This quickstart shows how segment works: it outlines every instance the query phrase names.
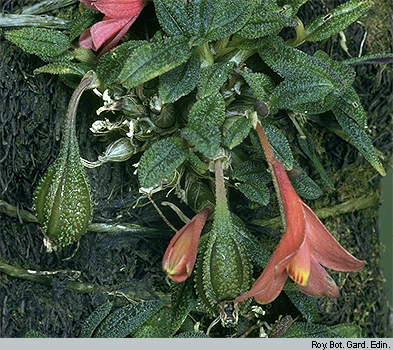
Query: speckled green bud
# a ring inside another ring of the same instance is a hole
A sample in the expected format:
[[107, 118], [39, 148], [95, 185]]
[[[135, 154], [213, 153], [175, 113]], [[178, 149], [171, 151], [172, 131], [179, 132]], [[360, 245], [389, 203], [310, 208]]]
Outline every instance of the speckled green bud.
[[92, 213], [92, 204], [90, 188], [86, 174], [80, 158], [79, 148], [76, 136], [75, 123], [76, 110], [82, 93], [88, 88], [94, 86], [97, 82], [93, 73], [91, 72], [84, 77], [72, 96], [69, 104], [61, 143], [59, 156], [40, 180], [34, 194], [34, 204], [38, 220], [42, 226], [45, 235], [44, 243], [48, 251], [63, 247], [79, 240], [81, 236], [85, 233], [90, 222]]
[[233, 304], [233, 300], [244, 292], [248, 290], [250, 283], [251, 267], [248, 256], [242, 244], [228, 207], [225, 195], [225, 189], [216, 173], [216, 204], [212, 228], [204, 244], [199, 255], [198, 265], [196, 273], [196, 290], [204, 305], [213, 315], [220, 313], [226, 304]]

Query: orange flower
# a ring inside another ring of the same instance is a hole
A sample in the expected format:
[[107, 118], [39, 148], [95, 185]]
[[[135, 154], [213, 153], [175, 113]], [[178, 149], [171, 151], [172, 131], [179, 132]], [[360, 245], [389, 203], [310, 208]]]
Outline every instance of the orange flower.
[[366, 262], [358, 260], [345, 250], [336, 240], [313, 212], [299, 197], [293, 188], [282, 164], [272, 153], [266, 137], [259, 123], [256, 128], [263, 146], [282, 206], [286, 224], [286, 230], [261, 275], [247, 293], [238, 297], [235, 301], [240, 302], [252, 296], [256, 301], [265, 304], [272, 302], [280, 293], [288, 276], [297, 283], [301, 291], [308, 295], [319, 296], [337, 297], [339, 293], [337, 286], [334, 281], [328, 274], [321, 265], [337, 271], [353, 271], [362, 268]]
[[100, 56], [115, 46], [126, 33], [135, 21], [141, 12], [147, 0], [78, 0], [83, 4], [92, 9], [99, 11], [105, 15], [102, 20], [83, 32], [80, 37], [79, 44], [86, 49], [92, 49], [96, 51], [102, 46], [103, 47], [99, 55]]
[[180, 230], [174, 235], [167, 248], [162, 261], [163, 270], [174, 282], [179, 283], [183, 282], [190, 276], [196, 260], [197, 251], [199, 239], [202, 230], [210, 213], [210, 209], [204, 208], [197, 214]]

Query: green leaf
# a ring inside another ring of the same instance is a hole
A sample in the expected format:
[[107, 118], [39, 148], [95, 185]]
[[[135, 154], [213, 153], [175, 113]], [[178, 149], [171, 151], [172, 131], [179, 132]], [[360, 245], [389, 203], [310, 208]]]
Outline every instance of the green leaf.
[[156, 313], [141, 325], [134, 331], [130, 334], [134, 338], [170, 338], [171, 313], [171, 309], [167, 307], [163, 307]]
[[181, 130], [182, 136], [188, 140], [201, 152], [207, 157], [212, 158], [216, 155], [221, 139], [221, 134], [219, 129], [221, 126], [225, 118], [225, 103], [222, 95], [217, 93], [199, 100], [194, 104], [189, 113], [187, 126]]
[[278, 108], [281, 109], [290, 109], [295, 112], [304, 113], [304, 104], [314, 102], [323, 101], [326, 96], [331, 93], [336, 89], [331, 80], [326, 79], [316, 76], [308, 77], [306, 76], [302, 79], [298, 79], [290, 78], [286, 79], [277, 86], [270, 97], [270, 102]]
[[192, 107], [189, 113], [188, 120], [189, 123], [193, 123], [197, 122], [202, 124], [205, 122], [209, 122], [220, 129], [225, 119], [225, 104], [223, 96], [218, 93], [198, 100]]
[[303, 131], [305, 135], [306, 138], [302, 138], [301, 136], [298, 136], [298, 142], [302, 150], [313, 162], [315, 167], [318, 171], [321, 177], [329, 187], [334, 191], [334, 187], [324, 169], [317, 156], [312, 136], [308, 131], [304, 129]]
[[206, 121], [204, 122], [200, 119], [189, 122], [186, 127], [181, 130], [181, 136], [188, 140], [190, 142], [202, 153], [209, 158], [213, 158], [217, 153], [220, 144], [221, 138], [221, 134], [219, 128], [211, 123]]
[[91, 70], [91, 66], [86, 64], [81, 63], [65, 62], [60, 62], [56, 63], [50, 63], [44, 66], [38, 68], [34, 70], [34, 74], [43, 73], [55, 74], [62, 75], [67, 75], [67, 74], [83, 76], [90, 70]]
[[363, 337], [362, 333], [362, 329], [359, 325], [347, 323], [344, 323], [333, 326], [330, 326], [331, 331], [332, 331], [342, 337], [347, 338], [361, 338]]
[[297, 25], [296, 20], [290, 17], [285, 16], [284, 9], [279, 7], [275, 5], [270, 7], [266, 6], [257, 6], [255, 9], [253, 14], [250, 19], [244, 27], [239, 30], [238, 34], [248, 39], [254, 39], [273, 34], [277, 34], [285, 27], [293, 27]]
[[197, 303], [197, 301], [195, 293], [192, 279], [188, 279], [183, 283], [171, 283], [171, 300], [172, 320], [171, 333], [172, 335], [178, 331], [181, 326], [191, 310]]
[[43, 56], [47, 56], [51, 57], [60, 55], [63, 52], [69, 49], [69, 39], [67, 35], [55, 30], [42, 28], [25, 28], [11, 31], [5, 33], [6, 38], [27, 52], [41, 57]]
[[333, 61], [326, 53], [318, 51], [313, 57], [295, 48], [285, 45], [281, 39], [277, 37], [268, 37], [260, 40], [261, 44], [258, 53], [265, 63], [282, 77], [302, 81], [307, 77], [311, 77], [314, 81], [318, 79], [330, 82], [334, 88], [334, 94], [338, 95], [344, 91], [352, 82], [354, 77], [354, 71], [350, 69], [348, 65]]
[[242, 182], [235, 184], [238, 189], [249, 199], [266, 206], [269, 202], [270, 194], [268, 189], [266, 185], [270, 180], [269, 176], [265, 168], [261, 162], [253, 160], [249, 160], [242, 163], [234, 169], [232, 177]]
[[298, 310], [299, 310], [308, 323], [316, 323], [319, 318], [317, 298], [307, 295], [297, 289], [296, 291], [285, 291], [285, 293]]
[[367, 124], [367, 115], [365, 111], [360, 102], [359, 97], [356, 92], [351, 86], [345, 90], [344, 94], [339, 97], [336, 107], [341, 110], [355, 121], [361, 128], [365, 128]]
[[265, 132], [270, 144], [274, 154], [282, 163], [285, 169], [288, 170], [292, 169], [293, 165], [293, 157], [288, 140], [285, 136], [278, 128], [271, 124], [263, 124], [263, 128]]
[[124, 62], [119, 77], [120, 82], [127, 88], [131, 88], [150, 80], [178, 66], [190, 58], [193, 51], [188, 44], [188, 39], [183, 36], [178, 36], [148, 43], [143, 43], [131, 51], [130, 56], [121, 58]]
[[322, 191], [316, 183], [303, 171], [302, 170], [300, 175], [294, 178], [291, 178], [291, 183], [298, 194], [300, 196], [304, 198], [311, 199], [316, 199], [320, 197], [323, 193]]
[[112, 304], [108, 302], [106, 302], [98, 307], [94, 312], [89, 315], [82, 325], [81, 332], [79, 337], [82, 338], [90, 338], [93, 334], [98, 325], [101, 323], [110, 312], [112, 308]]
[[161, 26], [168, 36], [187, 35], [190, 27], [190, 24], [188, 20], [187, 9], [184, 1], [180, 0], [154, 0], [156, 14]]
[[275, 85], [271, 77], [263, 73], [250, 73], [243, 70], [241, 73], [253, 92], [253, 93], [257, 100], [264, 101], [268, 101], [270, 95], [274, 89]]
[[218, 92], [221, 87], [228, 78], [229, 73], [231, 70], [234, 64], [233, 62], [219, 62], [212, 65], [203, 68], [201, 71], [200, 79], [198, 83], [198, 94], [199, 98], [203, 98]]
[[148, 188], [157, 184], [166, 176], [170, 175], [176, 168], [182, 164], [187, 157], [189, 148], [187, 142], [177, 137], [171, 137], [155, 142], [148, 150], [143, 153], [138, 166], [138, 176], [141, 187]]
[[105, 54], [101, 57], [98, 63], [97, 69], [97, 73], [103, 86], [107, 86], [114, 83], [119, 77], [128, 59], [134, 52], [138, 48], [148, 42], [145, 41], [135, 41], [131, 40], [116, 47]]
[[233, 214], [231, 216], [237, 233], [237, 237], [241, 243], [245, 250], [249, 256], [251, 261], [260, 268], [264, 268], [270, 259], [271, 254], [262, 244], [259, 239], [248, 231], [245, 226], [243, 222], [240, 218]]
[[234, 121], [229, 118], [226, 119], [224, 125], [225, 130], [224, 133], [223, 144], [230, 149], [232, 149], [241, 143], [248, 135], [251, 129], [251, 119], [244, 117], [235, 117]]
[[201, 39], [194, 42], [199, 45], [207, 41], [215, 41], [229, 36], [235, 33], [246, 24], [252, 13], [255, 3], [250, 0], [239, 1], [235, 0], [224, 0], [206, 1], [192, 0], [188, 2], [189, 23], [193, 23], [190, 29], [190, 35]]
[[123, 338], [130, 334], [161, 309], [166, 302], [159, 300], [154, 300], [152, 301], [147, 301], [129, 305], [119, 309], [108, 315], [97, 328], [93, 335], [96, 338]]
[[369, 0], [351, 0], [334, 9], [328, 13], [317, 17], [308, 22], [305, 27], [306, 35], [306, 40], [311, 41], [321, 41], [327, 39], [331, 36], [343, 30], [355, 21], [372, 7], [373, 2]]
[[387, 175], [382, 165], [377, 156], [374, 148], [371, 141], [363, 129], [345, 113], [339, 108], [334, 108], [333, 112], [336, 118], [343, 130], [349, 137], [353, 143], [356, 148], [360, 151], [367, 160], [382, 176]]
[[161, 100], [163, 104], [177, 101], [179, 98], [188, 94], [195, 88], [199, 80], [200, 72], [200, 66], [199, 57], [196, 55], [192, 55], [190, 59], [177, 67], [159, 76], [159, 95]]
[[289, 328], [281, 337], [286, 338], [335, 338], [339, 337], [337, 334], [330, 330], [328, 326], [317, 324], [312, 324], [301, 322], [293, 322]]

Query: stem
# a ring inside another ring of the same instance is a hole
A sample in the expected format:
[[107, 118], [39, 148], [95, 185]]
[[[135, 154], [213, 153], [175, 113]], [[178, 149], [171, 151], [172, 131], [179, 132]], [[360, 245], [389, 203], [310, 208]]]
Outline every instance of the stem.
[[215, 163], [215, 172], [216, 194], [216, 210], [219, 208], [224, 208], [224, 206], [227, 211], [228, 209], [227, 200], [226, 196], [226, 192], [223, 173], [222, 161], [221, 159], [217, 159], [214, 163]]
[[293, 18], [297, 21], [298, 25], [294, 27], [296, 34], [296, 38], [285, 41], [287, 42], [284, 43], [293, 47], [296, 47], [303, 43], [305, 41], [307, 34], [304, 27], [303, 22], [296, 16]]
[[267, 162], [269, 166], [270, 172], [274, 173], [272, 166], [273, 163], [275, 158], [272, 150], [266, 135], [259, 121], [256, 125], [255, 129], [257, 133], [259, 138], [266, 157]]

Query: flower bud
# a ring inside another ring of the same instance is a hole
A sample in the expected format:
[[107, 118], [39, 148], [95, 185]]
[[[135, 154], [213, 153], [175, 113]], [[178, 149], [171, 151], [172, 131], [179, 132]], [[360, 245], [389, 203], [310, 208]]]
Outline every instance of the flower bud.
[[210, 209], [205, 208], [196, 215], [180, 230], [174, 235], [167, 248], [163, 258], [162, 264], [164, 272], [175, 282], [178, 283], [184, 282], [191, 274], [195, 263], [199, 239], [203, 228], [210, 213]]

